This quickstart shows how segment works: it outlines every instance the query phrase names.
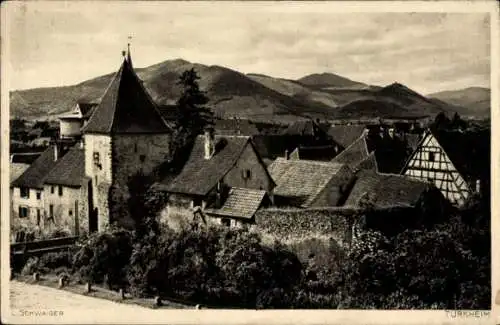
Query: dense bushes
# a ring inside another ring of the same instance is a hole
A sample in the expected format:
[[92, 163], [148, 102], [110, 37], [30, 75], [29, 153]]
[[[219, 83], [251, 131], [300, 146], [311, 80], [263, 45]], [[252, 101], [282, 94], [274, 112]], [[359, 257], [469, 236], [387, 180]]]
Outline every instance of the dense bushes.
[[73, 251], [63, 251], [61, 252], [50, 252], [43, 255], [39, 257], [32, 257], [28, 258], [21, 271], [21, 274], [25, 275], [29, 275], [35, 272], [46, 273], [52, 272], [57, 274], [63, 271], [69, 271], [72, 269], [73, 265], [72, 261], [73, 257]]
[[349, 308], [406, 309], [411, 308], [490, 309], [490, 232], [489, 219], [483, 216], [487, 211], [472, 204], [465, 209], [455, 212], [453, 217], [446, 222], [429, 227], [404, 231], [391, 237], [387, 237], [376, 231], [368, 229], [366, 223], [356, 223], [351, 249], [343, 254], [331, 243], [301, 261], [289, 248], [279, 243], [264, 244], [259, 234], [242, 229], [206, 228], [193, 224], [179, 231], [159, 227], [155, 218], [144, 217], [139, 225], [141, 230], [133, 232], [112, 228], [83, 240], [73, 259], [70, 254], [48, 254], [38, 259], [30, 259], [22, 273], [73, 270], [86, 281], [106, 283], [114, 288], [125, 287], [136, 296], [158, 295], [211, 306], [254, 308]]
[[111, 288], [116, 287], [121, 287], [126, 285], [126, 272], [132, 249], [131, 233], [125, 230], [114, 228], [110, 228], [107, 232], [95, 233], [90, 236], [75, 255], [73, 259], [73, 266], [81, 278], [87, 281], [105, 283]]

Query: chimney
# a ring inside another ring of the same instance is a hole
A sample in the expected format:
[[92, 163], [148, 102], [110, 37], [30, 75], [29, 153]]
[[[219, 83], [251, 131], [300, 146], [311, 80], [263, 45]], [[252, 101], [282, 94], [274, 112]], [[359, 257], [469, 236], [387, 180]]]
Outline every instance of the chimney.
[[285, 151], [285, 155], [284, 156], [285, 160], [289, 160], [289, 152], [287, 148]]
[[213, 156], [215, 149], [215, 142], [214, 129], [212, 128], [207, 128], [204, 135], [205, 141], [205, 159], [209, 159]]
[[59, 147], [57, 143], [58, 142], [54, 142], [54, 161], [57, 161], [59, 158]]

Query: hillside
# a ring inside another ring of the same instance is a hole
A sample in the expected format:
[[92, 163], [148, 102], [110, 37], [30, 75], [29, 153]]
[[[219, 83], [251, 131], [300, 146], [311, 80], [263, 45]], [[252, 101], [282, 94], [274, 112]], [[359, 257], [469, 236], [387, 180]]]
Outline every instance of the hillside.
[[[261, 84], [236, 71], [218, 66], [207, 66], [178, 59], [167, 61], [137, 70], [139, 76], [155, 101], [161, 104], [173, 104], [179, 96], [181, 89], [176, 83], [181, 73], [187, 69], [194, 68], [200, 76], [200, 88], [206, 91], [210, 101], [209, 105], [214, 111], [217, 116], [228, 118], [236, 116], [249, 118], [266, 120], [283, 115], [284, 119], [288, 115], [299, 117], [326, 117], [329, 113], [330, 107], [321, 103], [305, 102], [280, 93]], [[78, 100], [85, 100], [98, 101], [114, 74], [108, 74], [72, 86], [48, 88], [40, 88], [11, 92], [11, 111], [13, 116], [19, 116], [36, 118], [47, 114], [54, 115], [70, 110]]]
[[318, 73], [305, 76], [297, 80], [300, 84], [316, 89], [341, 88], [363, 88], [368, 86], [368, 85], [358, 82], [349, 79], [332, 73]]
[[[223, 118], [240, 117], [266, 122], [275, 121], [289, 123], [299, 119], [314, 118], [326, 119], [337, 118], [375, 116], [383, 117], [387, 114], [395, 115], [433, 115], [442, 111], [465, 111], [462, 107], [434, 98], [427, 98], [403, 85], [396, 83], [383, 87], [371, 86], [329, 73], [309, 75], [295, 81], [258, 74], [246, 74], [220, 66], [208, 66], [178, 59], [165, 61], [145, 68], [136, 69], [138, 74], [155, 101], [159, 104], [173, 104], [182, 92], [176, 82], [183, 71], [194, 68], [200, 77], [200, 88], [206, 91], [210, 100], [209, 105], [217, 116]], [[98, 101], [114, 75], [110, 73], [71, 86], [30, 89], [10, 92], [11, 116], [32, 119], [41, 119], [49, 116], [54, 117], [73, 108], [78, 100]], [[477, 97], [477, 106], [481, 103], [481, 97]]]
[[464, 89], [439, 92], [427, 95], [429, 98], [447, 103], [454, 106], [456, 111], [461, 115], [475, 116], [480, 117], [488, 117], [490, 114], [490, 107], [491, 89], [480, 87], [470, 87]]

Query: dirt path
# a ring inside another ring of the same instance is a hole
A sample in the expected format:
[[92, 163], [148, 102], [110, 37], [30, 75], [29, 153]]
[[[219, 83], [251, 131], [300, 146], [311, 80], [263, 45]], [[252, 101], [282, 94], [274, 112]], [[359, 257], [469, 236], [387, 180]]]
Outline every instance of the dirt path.
[[88, 297], [69, 292], [38, 285], [32, 285], [16, 281], [10, 281], [10, 297], [11, 311], [13, 316], [20, 316], [27, 319], [32, 317], [47, 316], [63, 316], [68, 313], [72, 314], [79, 313], [91, 313], [96, 314], [107, 313], [111, 310], [118, 313], [153, 313], [156, 311], [135, 305], [122, 304], [97, 298]]

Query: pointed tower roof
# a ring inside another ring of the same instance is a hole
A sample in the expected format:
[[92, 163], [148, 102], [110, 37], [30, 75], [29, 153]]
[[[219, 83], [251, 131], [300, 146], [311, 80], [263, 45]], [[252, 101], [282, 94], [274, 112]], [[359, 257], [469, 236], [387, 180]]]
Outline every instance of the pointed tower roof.
[[154, 102], [131, 66], [130, 52], [125, 58], [119, 70], [105, 92], [98, 107], [94, 111], [87, 124], [83, 129], [83, 133], [118, 134], [163, 133], [169, 133], [171, 128], [162, 117]]

